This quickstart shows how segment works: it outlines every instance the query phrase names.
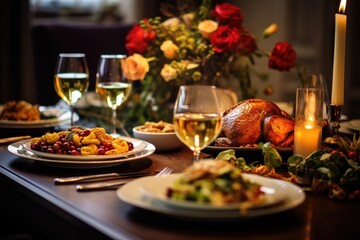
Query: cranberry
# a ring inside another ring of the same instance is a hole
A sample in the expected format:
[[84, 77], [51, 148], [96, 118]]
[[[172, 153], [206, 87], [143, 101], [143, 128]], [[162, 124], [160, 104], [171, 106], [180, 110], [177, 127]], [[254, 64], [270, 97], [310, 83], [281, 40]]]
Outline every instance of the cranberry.
[[60, 149], [60, 148], [59, 144], [55, 143], [56, 144], [53, 144], [52, 148], [56, 151]]
[[47, 150], [48, 153], [54, 153], [54, 149], [52, 147], [48, 147]]
[[88, 129], [84, 129], [86, 130], [82, 131], [82, 136], [87, 136], [92, 132]]
[[99, 148], [98, 151], [98, 155], [104, 155], [106, 151], [105, 152], [104, 148]]
[[36, 142], [32, 144], [31, 147], [31, 148], [36, 150], [40, 150], [40, 144], [37, 142]]
[[112, 147], [113, 147], [111, 142], [106, 142], [103, 144], [105, 148], [112, 149]]
[[79, 152], [75, 150], [71, 150], [70, 154], [71, 152], [71, 155], [80, 155], [80, 152]]
[[332, 149], [331, 154], [334, 154], [338, 152], [337, 150], [333, 150]]
[[48, 146], [46, 145], [42, 146], [41, 147], [41, 151], [43, 152], [47, 152]]
[[355, 151], [350, 151], [352, 150], [348, 151], [347, 157], [350, 159], [356, 159], [357, 155]]
[[65, 149], [69, 149], [70, 147], [70, 146], [69, 142], [65, 141], [64, 143], [63, 141], [63, 148]]

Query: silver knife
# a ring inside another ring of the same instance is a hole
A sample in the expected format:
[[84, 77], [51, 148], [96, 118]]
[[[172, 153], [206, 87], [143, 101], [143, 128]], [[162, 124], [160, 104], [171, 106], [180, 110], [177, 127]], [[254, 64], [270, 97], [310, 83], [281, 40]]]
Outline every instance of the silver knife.
[[132, 179], [125, 179], [121, 181], [113, 182], [104, 182], [91, 184], [79, 185], [76, 186], [76, 190], [79, 191], [86, 191], [99, 190], [114, 189], [114, 187], [118, 187], [123, 185], [133, 180], [134, 180], [134, 178]]
[[88, 175], [80, 176], [68, 177], [58, 178], [54, 178], [54, 181], [56, 184], [69, 183], [79, 182], [87, 180], [96, 179], [100, 179], [107, 178], [105, 179], [112, 178], [121, 178], [119, 179], [126, 178], [130, 178], [146, 176], [154, 175], [158, 173], [158, 172], [153, 171], [155, 172], [149, 172], [129, 173], [108, 173], [102, 174]]
[[29, 139], [32, 137], [29, 135], [25, 135], [27, 136], [18, 136], [14, 137], [2, 138], [0, 140], [0, 144], [9, 143], [18, 141], [22, 140]]

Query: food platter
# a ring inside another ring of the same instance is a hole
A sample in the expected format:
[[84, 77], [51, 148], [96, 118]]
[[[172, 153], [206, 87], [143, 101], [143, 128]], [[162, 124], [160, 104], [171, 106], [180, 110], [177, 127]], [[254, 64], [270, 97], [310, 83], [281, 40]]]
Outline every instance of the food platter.
[[[85, 157], [81, 160], [75, 157], [67, 159], [53, 159], [39, 156], [30, 151], [23, 148], [24, 144], [30, 140], [22, 140], [8, 145], [8, 151], [13, 154], [17, 156], [26, 158], [34, 161], [39, 163], [54, 167], [67, 168], [76, 168], [80, 169], [85, 168], [99, 168], [115, 166], [121, 164], [125, 162], [136, 160], [144, 158], [154, 153], [156, 149], [154, 145], [145, 141], [145, 148], [137, 152], [128, 153], [124, 155], [109, 159], [105, 159], [99, 155], [97, 159], [95, 156], [89, 158]], [[135, 139], [131, 142], [140, 141]]]
[[[54, 107], [50, 107], [40, 106], [40, 111], [43, 115], [48, 116], [53, 116], [55, 117], [44, 119], [42, 119], [34, 121], [26, 121], [4, 120], [0, 120], [0, 128], [28, 129], [35, 128], [42, 128], [53, 127], [69, 123], [70, 121], [71, 115], [70, 111], [67, 110]], [[76, 114], [74, 114], [74, 119], [76, 122], [79, 118], [80, 117]], [[0, 106], [0, 112], [1, 110], [3, 106]]]
[[[298, 206], [305, 201], [305, 193], [301, 188], [292, 183], [280, 180], [267, 178], [251, 174], [244, 174], [245, 177], [254, 182], [261, 181], [265, 187], [274, 184], [281, 186], [284, 199], [276, 204], [271, 204], [258, 208], [249, 209], [248, 211], [244, 212], [239, 211], [239, 209], [225, 209], [214, 208], [211, 212], [208, 209], [204, 210], [202, 206], [197, 208], [193, 206], [190, 207], [186, 205], [180, 207], [165, 203], [144, 195], [144, 191], [143, 189], [146, 183], [156, 177], [145, 177], [137, 179], [126, 184], [117, 190], [117, 195], [119, 199], [128, 204], [136, 207], [167, 215], [195, 220], [215, 220], [244, 219], [272, 214], [288, 210]], [[160, 177], [157, 181], [168, 182], [172, 175]]]
[[31, 149], [31, 141], [33, 140], [28, 140], [22, 145], [24, 149], [40, 157], [50, 159], [67, 160], [76, 161], [80, 161], [87, 160], [85, 161], [94, 160], [101, 160], [114, 159], [128, 156], [129, 155], [137, 153], [144, 150], [147, 145], [145, 141], [127, 137], [120, 137], [123, 139], [130, 142], [134, 144], [134, 149], [131, 151], [119, 154], [103, 155], [76, 155], [58, 154], [54, 154], [38, 151]]
[[253, 209], [264, 208], [269, 207], [272, 205], [277, 204], [286, 199], [285, 190], [285, 185], [280, 182], [274, 181], [268, 181], [264, 178], [257, 178], [256, 182], [262, 185], [261, 190], [265, 193], [264, 197], [261, 201], [254, 203], [247, 202], [226, 204], [227, 205], [216, 206], [209, 204], [203, 203], [199, 203], [192, 201], [182, 201], [169, 199], [166, 195], [167, 189], [171, 188], [174, 183], [182, 174], [173, 174], [169, 176], [166, 176], [166, 182], [164, 178], [150, 178], [142, 183], [141, 193], [145, 196], [154, 201], [176, 208], [192, 209], [197, 210], [215, 211], [232, 210], [237, 211], [242, 208]]

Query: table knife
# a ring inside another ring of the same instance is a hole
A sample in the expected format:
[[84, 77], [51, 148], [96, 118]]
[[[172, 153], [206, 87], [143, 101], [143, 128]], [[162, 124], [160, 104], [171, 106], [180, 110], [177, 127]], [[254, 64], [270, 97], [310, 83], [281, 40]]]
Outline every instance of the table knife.
[[105, 179], [116, 178], [116, 179], [131, 178], [140, 177], [154, 175], [158, 173], [158, 172], [153, 171], [155, 172], [149, 172], [129, 173], [108, 173], [100, 174], [88, 175], [80, 176], [68, 177], [58, 178], [54, 178], [54, 182], [57, 184], [72, 183], [79, 182], [87, 180], [100, 179]]
[[130, 179], [125, 179], [121, 181], [113, 182], [105, 182], [89, 184], [77, 185], [76, 188], [77, 191], [87, 191], [100, 190], [115, 189], [135, 179], [136, 178], [128, 178]]
[[32, 137], [29, 135], [25, 135], [27, 136], [18, 136], [14, 137], [2, 138], [0, 140], [0, 144], [9, 143], [18, 141], [22, 140], [29, 139]]

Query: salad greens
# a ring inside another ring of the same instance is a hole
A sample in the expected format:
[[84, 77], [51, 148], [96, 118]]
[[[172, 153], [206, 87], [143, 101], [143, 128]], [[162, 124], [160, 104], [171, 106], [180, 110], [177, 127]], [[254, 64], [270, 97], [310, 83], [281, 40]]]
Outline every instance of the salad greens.
[[330, 197], [338, 199], [342, 199], [347, 198], [353, 200], [360, 198], [360, 167], [357, 162], [348, 159], [343, 153], [336, 151], [332, 153], [328, 153], [322, 150], [319, 150], [314, 152], [304, 159], [302, 156], [293, 156], [288, 159], [288, 171], [298, 177], [308, 179], [313, 191], [323, 192], [327, 191]]
[[[259, 161], [255, 161], [248, 165], [243, 157], [239, 157], [239, 158], [236, 157], [236, 153], [234, 149], [229, 149], [221, 152], [217, 155], [216, 159], [219, 159], [228, 161], [237, 167], [246, 172], [248, 172], [252, 169], [260, 164], [260, 162]], [[268, 169], [269, 171], [280, 166], [281, 166], [282, 161], [282, 157], [281, 156], [275, 148], [273, 148], [269, 142], [265, 143], [266, 144], [260, 143], [258, 148], [262, 149], [262, 153], [264, 158], [264, 164]]]
[[263, 200], [264, 192], [261, 191], [261, 186], [243, 177], [241, 170], [237, 168], [227, 161], [221, 160], [202, 160], [187, 168], [182, 176], [176, 180], [172, 187], [168, 189], [167, 196], [174, 200], [190, 201], [198, 203], [207, 203], [219, 206], [230, 203], [239, 203], [243, 202], [256, 203], [259, 201]]
[[[347, 145], [343, 144], [341, 149], [329, 152], [321, 149], [314, 152], [305, 158], [301, 156], [292, 156], [287, 159], [288, 172], [291, 178], [280, 178], [282, 179], [292, 181], [295, 179], [298, 184], [308, 187], [315, 192], [326, 192], [332, 198], [336, 199], [360, 200], [360, 167], [358, 159], [349, 157], [349, 152], [354, 151], [355, 146], [360, 146], [360, 140], [353, 139], [353, 141], [348, 141]], [[258, 144], [262, 150], [264, 166], [259, 161], [248, 164], [243, 157], [237, 158], [235, 150], [231, 149], [220, 152], [215, 159], [228, 161], [244, 172], [259, 174], [272, 177], [280, 175], [274, 173], [274, 169], [280, 166], [282, 162], [282, 158], [275, 148], [274, 149], [270, 143]], [[267, 169], [264, 173], [262, 167]], [[344, 145], [349, 147], [344, 150]], [[267, 174], [272, 171], [273, 174]]]

